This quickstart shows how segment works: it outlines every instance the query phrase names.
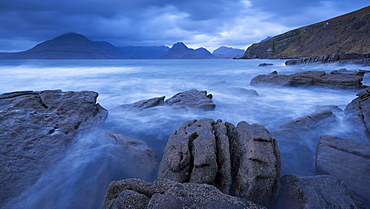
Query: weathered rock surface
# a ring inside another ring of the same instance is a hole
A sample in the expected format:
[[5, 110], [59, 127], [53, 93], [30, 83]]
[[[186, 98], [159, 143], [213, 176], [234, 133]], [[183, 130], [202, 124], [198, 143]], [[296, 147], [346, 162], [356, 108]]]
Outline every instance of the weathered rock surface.
[[139, 209], [148, 208], [158, 209], [163, 208], [173, 209], [182, 208], [202, 208], [209, 209], [218, 208], [243, 209], [255, 209], [264, 208], [249, 201], [236, 197], [224, 194], [214, 187], [206, 184], [188, 183], [179, 183], [174, 181], [163, 179], [159, 179], [152, 184], [148, 182], [138, 179], [126, 179], [126, 180], [111, 182], [107, 190], [104, 205], [104, 209], [137, 208]]
[[316, 168], [319, 173], [328, 174], [335, 176], [344, 181], [348, 186], [352, 190], [370, 202], [370, 195], [369, 191], [370, 185], [370, 143], [359, 143], [351, 140], [325, 135], [323, 135], [317, 147], [316, 156]]
[[170, 105], [177, 108], [193, 108], [207, 110], [211, 110], [215, 109], [216, 105], [213, 103], [212, 98], [213, 96], [210, 94], [207, 95], [207, 91], [190, 90], [189, 91], [181, 92], [166, 100], [164, 104]]
[[362, 76], [355, 75], [349, 74], [328, 74], [323, 71], [304, 71], [306, 72], [301, 72], [290, 75], [281, 75], [275, 74], [263, 75], [259, 75], [253, 78], [250, 83], [252, 85], [270, 84], [274, 85], [287, 86], [315, 86], [332, 88], [339, 89], [357, 89], [362, 87]]
[[222, 191], [227, 194], [231, 194], [251, 201], [261, 205], [268, 206], [275, 200], [278, 193], [280, 170], [280, 157], [276, 140], [271, 138], [270, 134], [263, 126], [256, 124], [251, 125], [245, 122], [240, 122], [236, 127], [229, 123], [224, 124], [220, 119], [216, 122], [210, 119], [200, 119], [186, 122], [173, 134], [169, 138], [159, 170], [158, 177], [172, 180], [183, 183], [184, 182], [204, 183], [215, 185]]
[[337, 178], [333, 176], [326, 175], [316, 176], [308, 176], [306, 177], [302, 176], [286, 175], [281, 178], [281, 183], [282, 187], [279, 199], [279, 208], [293, 208], [297, 209], [304, 208], [358, 208], [365, 209], [365, 207], [352, 192], [348, 188], [342, 181]]
[[367, 88], [356, 95], [359, 96], [350, 102], [347, 106], [344, 111], [345, 115], [344, 121], [346, 125], [348, 125], [350, 131], [355, 137], [357, 141], [370, 142], [370, 88]]
[[157, 106], [162, 105], [164, 104], [164, 100], [165, 96], [161, 97], [157, 97], [145, 100], [143, 100], [136, 102], [132, 104], [127, 104], [121, 105], [117, 108], [137, 109], [141, 110]]
[[18, 92], [8, 93], [0, 95], [0, 140], [1, 160], [0, 185], [1, 189], [0, 194], [0, 202], [3, 203], [10, 198], [17, 195], [31, 185], [36, 182], [41, 173], [50, 167], [67, 148], [71, 141], [79, 134], [91, 129], [102, 127], [108, 112], [96, 103], [97, 93], [89, 91], [77, 92], [47, 91], [36, 92], [28, 91], [24, 92]]

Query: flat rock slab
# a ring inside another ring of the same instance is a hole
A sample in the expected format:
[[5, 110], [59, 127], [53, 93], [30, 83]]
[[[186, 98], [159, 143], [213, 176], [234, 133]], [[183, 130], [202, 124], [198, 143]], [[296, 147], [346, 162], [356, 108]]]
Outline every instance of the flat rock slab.
[[357, 89], [362, 87], [362, 76], [355, 75], [351, 74], [328, 74], [323, 71], [304, 71], [306, 72], [301, 72], [290, 75], [268, 74], [270, 75], [259, 75], [253, 78], [250, 83], [252, 85], [264, 85], [268, 84], [284, 86], [315, 86], [332, 88], [337, 89]]
[[66, 149], [76, 136], [87, 130], [102, 127], [107, 116], [107, 111], [96, 103], [98, 93], [89, 91], [77, 92], [47, 91], [36, 92], [28, 91], [24, 92], [18, 92], [8, 93], [0, 95], [0, 144], [1, 156], [0, 165], [1, 169], [0, 176], [0, 204], [5, 202], [10, 198], [18, 195], [29, 186], [36, 182], [41, 173], [50, 167]]
[[328, 174], [335, 176], [344, 181], [348, 186], [352, 190], [370, 202], [370, 194], [369, 190], [370, 186], [370, 143], [361, 143], [342, 138], [324, 135], [319, 142], [316, 153], [316, 168], [319, 173]]
[[347, 187], [342, 181], [335, 177], [327, 175], [313, 176], [302, 176], [286, 175], [281, 178], [282, 187], [279, 199], [279, 208], [292, 208], [296, 209], [313, 208], [350, 208], [365, 209], [365, 207], [353, 193]]

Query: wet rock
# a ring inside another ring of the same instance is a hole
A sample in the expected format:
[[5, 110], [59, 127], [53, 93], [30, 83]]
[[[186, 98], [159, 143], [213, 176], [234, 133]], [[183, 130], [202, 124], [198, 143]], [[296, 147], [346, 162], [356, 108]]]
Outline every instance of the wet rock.
[[107, 116], [107, 111], [102, 107], [96, 103], [97, 93], [89, 91], [77, 92], [64, 92], [58, 91], [47, 91], [35, 92], [29, 91], [8, 93], [0, 95], [0, 137], [1, 163], [0, 182], [1, 188], [0, 195], [1, 203], [6, 202], [10, 198], [20, 194], [24, 190], [35, 182], [42, 173], [57, 161], [77, 135], [93, 129], [97, 129], [102, 127]]
[[155, 152], [150, 148], [149, 148], [145, 142], [135, 139], [119, 134], [110, 134], [106, 137], [111, 140], [110, 141], [116, 145], [115, 154], [112, 149], [112, 156], [113, 154], [119, 159], [126, 159], [125, 166], [123, 170], [126, 176], [134, 176], [138, 178], [150, 179], [154, 176], [158, 169], [157, 156]]
[[164, 100], [165, 96], [161, 97], [157, 97], [146, 100], [142, 100], [134, 103], [132, 104], [125, 104], [118, 107], [118, 108], [138, 109], [140, 110], [149, 108], [157, 106], [162, 105], [164, 104]]
[[262, 67], [267, 66], [271, 66], [274, 64], [270, 63], [262, 63], [257, 66]]
[[282, 186], [279, 201], [278, 208], [293, 208], [297, 209], [304, 208], [358, 208], [365, 209], [365, 207], [352, 192], [347, 187], [344, 182], [333, 176], [321, 175], [323, 176], [302, 176], [286, 175], [281, 178], [281, 184]]
[[370, 195], [369, 191], [370, 185], [370, 143], [361, 143], [342, 138], [325, 135], [323, 135], [317, 147], [316, 156], [316, 168], [319, 173], [328, 174], [335, 176], [344, 181], [348, 186], [352, 190], [370, 202]]
[[166, 105], [170, 105], [177, 108], [192, 108], [206, 110], [211, 110], [215, 109], [216, 105], [213, 103], [212, 98], [213, 96], [210, 94], [207, 95], [207, 91], [190, 90], [189, 91], [181, 92], [166, 100], [165, 103]]
[[310, 131], [316, 129], [320, 129], [327, 130], [333, 127], [337, 127], [339, 124], [339, 119], [329, 110], [324, 110], [316, 112], [315, 112], [309, 115], [295, 119], [280, 126], [280, 128], [287, 128], [299, 130], [308, 130]]
[[210, 119], [186, 121], [178, 131], [171, 135], [168, 141], [158, 174], [159, 178], [169, 179], [183, 183], [188, 182], [204, 183], [215, 185], [226, 194], [230, 194], [247, 199], [261, 205], [267, 206], [275, 200], [278, 193], [280, 170], [280, 157], [276, 140], [272, 139], [269, 133], [263, 126], [255, 124], [251, 125], [245, 122], [240, 122], [236, 127], [229, 123], [223, 124], [220, 119], [216, 122]]
[[290, 75], [278, 75], [274, 74], [264, 75], [259, 75], [253, 78], [250, 83], [251, 85], [255, 85], [270, 84], [284, 86], [315, 86], [332, 88], [339, 89], [357, 89], [362, 87], [362, 76], [355, 75], [351, 74], [328, 74], [323, 71], [304, 71], [306, 72], [301, 72]]
[[259, 96], [259, 95], [257, 91], [253, 89], [248, 89], [239, 87], [236, 87], [232, 88], [228, 88], [232, 91], [242, 96], [242, 95], [253, 96]]
[[358, 97], [351, 101], [347, 106], [344, 111], [345, 115], [344, 122], [348, 127], [351, 133], [357, 141], [366, 142], [370, 142], [370, 88], [367, 88], [357, 94]]
[[121, 209], [119, 208], [167, 208], [171, 209], [184, 208], [213, 208], [229, 208], [233, 209], [242, 208], [249, 208], [258, 209], [262, 207], [251, 202], [240, 198], [231, 196], [224, 194], [214, 187], [206, 184], [188, 183], [179, 183], [171, 180], [159, 179], [152, 184], [143, 180], [135, 179], [125, 179], [127, 180], [112, 182], [109, 186], [106, 193], [104, 204], [104, 209], [113, 208]]
[[278, 141], [279, 147], [283, 147], [285, 148], [280, 150], [281, 162], [281, 175], [290, 174], [301, 175], [305, 175], [309, 174], [313, 175], [315, 174], [314, 159], [315, 151], [310, 149], [309, 144], [298, 135], [294, 130], [290, 129], [284, 129], [271, 132], [271, 136]]

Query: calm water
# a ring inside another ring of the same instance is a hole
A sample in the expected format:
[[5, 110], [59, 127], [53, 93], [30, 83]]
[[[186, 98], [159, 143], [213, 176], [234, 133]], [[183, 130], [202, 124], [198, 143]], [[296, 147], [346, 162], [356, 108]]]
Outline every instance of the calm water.
[[[276, 130], [278, 126], [292, 119], [312, 113], [316, 105], [336, 105], [343, 109], [355, 96], [358, 91], [317, 88], [257, 87], [249, 85], [251, 79], [260, 74], [267, 74], [275, 70], [282, 74], [289, 74], [309, 70], [323, 70], [327, 72], [345, 67], [350, 70], [370, 70], [370, 68], [353, 65], [341, 66], [334, 64], [329, 64], [314, 66], [284, 66], [284, 60], [0, 60], [0, 93], [27, 90], [37, 91], [59, 89], [66, 91], [74, 91], [91, 90], [99, 93], [98, 102], [110, 112], [106, 124], [107, 132], [120, 133], [146, 142], [148, 146], [155, 150], [160, 160], [169, 135], [187, 120], [206, 118], [218, 119], [236, 124], [241, 121], [263, 124], [270, 131]], [[89, 171], [107, 169], [102, 165], [94, 162], [101, 160], [104, 153], [110, 152], [110, 148], [103, 142], [89, 139], [79, 140], [83, 143], [72, 148], [58, 166], [45, 174], [36, 185], [23, 195], [22, 199], [12, 203], [14, 207], [38, 208], [54, 205], [58, 208], [99, 208], [106, 188], [110, 180], [131, 177], [141, 177], [139, 173], [129, 174], [125, 173], [125, 169], [114, 171], [103, 181]], [[158, 107], [137, 112], [131, 112], [113, 109], [120, 105], [154, 97], [165, 96], [169, 98], [179, 92], [191, 89], [205, 90], [213, 96], [213, 100], [217, 107], [214, 111], [175, 111], [165, 107]], [[82, 205], [77, 204], [76, 196], [89, 193], [92, 198]], [[306, 147], [313, 152], [318, 141], [306, 141]], [[243, 89], [254, 89], [261, 95], [257, 97], [243, 92]], [[313, 168], [306, 171], [297, 170], [296, 173], [310, 175], [314, 169], [313, 165], [308, 165]], [[295, 149], [285, 143], [281, 143], [286, 145], [279, 147], [282, 152]], [[272, 67], [257, 67], [262, 62], [274, 63]], [[89, 158], [77, 157], [85, 153], [89, 153]], [[61, 177], [60, 170], [68, 170]], [[98, 143], [98, 146], [89, 146], [92, 143]], [[329, 134], [338, 130], [328, 130]], [[76, 166], [69, 166], [72, 161]], [[103, 192], [90, 192], [98, 190]], [[94, 147], [94, 153], [90, 148]], [[86, 190], [86, 184], [90, 185]], [[339, 119], [343, 116], [338, 114]], [[54, 194], [52, 198], [50, 193]]]

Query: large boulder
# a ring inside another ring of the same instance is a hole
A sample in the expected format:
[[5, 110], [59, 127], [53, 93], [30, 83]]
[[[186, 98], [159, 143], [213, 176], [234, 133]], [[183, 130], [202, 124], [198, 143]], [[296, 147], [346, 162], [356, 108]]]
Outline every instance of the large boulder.
[[246, 209], [254, 209], [265, 208], [248, 201], [240, 198], [227, 195], [221, 192], [213, 186], [205, 184], [189, 183], [179, 183], [171, 180], [159, 179], [152, 184], [148, 182], [138, 179], [126, 179], [126, 180], [111, 182], [107, 190], [103, 208], [108, 209], [135, 208], [142, 209], [146, 208], [157, 209], [166, 208], [170, 209], [185, 208], [198, 208], [211, 209], [215, 208]]
[[263, 126], [256, 124], [251, 125], [245, 122], [240, 122], [236, 127], [229, 123], [222, 123], [221, 119], [216, 122], [211, 119], [203, 119], [185, 122], [169, 139], [162, 160], [159, 170], [158, 177], [181, 182], [205, 183], [215, 185], [226, 194], [230, 194], [247, 199], [258, 204], [266, 206], [270, 205], [276, 198], [278, 193], [280, 173], [280, 157], [276, 140], [272, 138], [269, 133]]
[[365, 207], [347, 186], [342, 181], [335, 177], [327, 175], [315, 176], [302, 176], [286, 175], [281, 178], [281, 183], [282, 187], [278, 203], [278, 208], [292, 208], [296, 209], [313, 208], [348, 208], [365, 209]]
[[317, 147], [316, 156], [316, 168], [319, 173], [328, 174], [335, 176], [344, 181], [348, 186], [352, 190], [370, 202], [370, 195], [369, 191], [370, 185], [370, 143], [361, 143], [342, 138], [325, 135], [323, 135]]
[[165, 104], [170, 105], [177, 108], [193, 108], [207, 110], [211, 110], [215, 109], [216, 105], [213, 103], [212, 98], [213, 96], [210, 94], [207, 95], [207, 91], [190, 90], [189, 91], [181, 92], [173, 96], [165, 101]]
[[306, 72], [301, 72], [290, 75], [269, 74], [267, 75], [259, 75], [253, 78], [250, 83], [251, 85], [255, 85], [270, 84], [284, 86], [316, 86], [332, 88], [339, 89], [357, 89], [362, 87], [362, 76], [351, 74], [328, 74], [323, 71], [304, 71]]
[[351, 137], [357, 141], [366, 142], [370, 142], [370, 88], [366, 88], [357, 94], [358, 97], [351, 101], [347, 106], [344, 111], [345, 115], [344, 122], [348, 127], [348, 132], [355, 137]]
[[41, 173], [47, 169], [57, 161], [77, 135], [92, 129], [97, 129], [102, 127], [107, 116], [107, 111], [96, 103], [98, 93], [89, 91], [77, 92], [47, 91], [36, 92], [28, 91], [23, 92], [18, 92], [8, 93], [0, 95], [0, 139], [1, 161], [0, 184], [1, 188], [0, 195], [0, 202], [4, 203], [10, 198], [18, 195], [28, 187], [36, 182]]

